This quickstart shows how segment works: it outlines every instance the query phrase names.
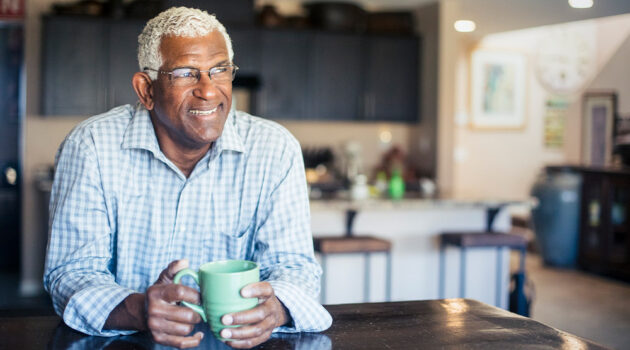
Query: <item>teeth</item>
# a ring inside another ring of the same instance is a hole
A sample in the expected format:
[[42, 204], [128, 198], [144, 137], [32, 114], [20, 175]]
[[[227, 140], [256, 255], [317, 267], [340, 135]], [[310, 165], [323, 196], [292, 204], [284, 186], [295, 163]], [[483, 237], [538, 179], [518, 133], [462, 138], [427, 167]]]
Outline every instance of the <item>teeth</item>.
[[216, 111], [218, 107], [213, 108], [215, 109], [209, 110], [190, 110], [190, 113], [194, 115], [209, 115], [215, 112], [217, 112]]

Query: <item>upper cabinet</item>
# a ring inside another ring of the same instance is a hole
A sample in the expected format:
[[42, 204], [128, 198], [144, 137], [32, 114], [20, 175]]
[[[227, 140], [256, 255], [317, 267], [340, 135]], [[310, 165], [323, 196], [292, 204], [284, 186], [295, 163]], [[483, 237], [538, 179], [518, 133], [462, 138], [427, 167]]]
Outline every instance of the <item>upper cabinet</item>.
[[104, 53], [106, 49], [103, 39], [108, 28], [102, 20], [75, 18], [57, 18], [45, 17], [43, 24], [43, 33], [42, 42], [43, 46], [42, 83], [42, 108], [44, 114], [55, 115], [86, 115], [99, 113], [105, 111], [107, 104], [107, 57]]
[[[137, 58], [137, 39], [139, 35], [144, 27], [144, 21], [128, 21], [112, 21], [109, 26], [108, 37], [109, 50], [107, 51], [108, 63], [108, 100], [107, 107], [110, 108], [124, 104], [133, 104], [138, 100], [137, 96], [132, 86], [132, 78], [134, 74], [140, 70]], [[148, 67], [151, 68], [159, 68], [157, 67]]]
[[[256, 78], [257, 85], [252, 92], [256, 102], [251, 113], [271, 119], [418, 122], [419, 40], [415, 37], [362, 35], [301, 30], [272, 30], [247, 27], [229, 27], [235, 56], [234, 61], [240, 68], [237, 75], [241, 77]], [[48, 115], [94, 115], [119, 105], [138, 101], [131, 84], [133, 74], [139, 70], [137, 62], [137, 38], [144, 25], [144, 21], [134, 20], [92, 19], [56, 16], [46, 16], [43, 22], [42, 113]]]
[[308, 58], [304, 68], [308, 67], [308, 83], [303, 89], [307, 97], [307, 109], [305, 115], [306, 119], [349, 120], [360, 120], [360, 103], [363, 98], [362, 75], [363, 69], [363, 37], [356, 35], [348, 35], [317, 32], [310, 35], [310, 44], [307, 50]]
[[290, 31], [263, 31], [262, 38], [262, 55], [260, 76], [261, 86], [257, 96], [258, 110], [252, 112], [266, 118], [275, 119], [304, 119], [306, 112], [306, 104], [307, 70], [305, 66], [307, 59], [307, 52], [308, 44], [302, 32]]
[[414, 38], [388, 37], [371, 37], [367, 44], [366, 57], [367, 68], [365, 72], [364, 119], [369, 120], [383, 120], [412, 122], [417, 120], [418, 102], [419, 63], [418, 58], [419, 52], [418, 39]]

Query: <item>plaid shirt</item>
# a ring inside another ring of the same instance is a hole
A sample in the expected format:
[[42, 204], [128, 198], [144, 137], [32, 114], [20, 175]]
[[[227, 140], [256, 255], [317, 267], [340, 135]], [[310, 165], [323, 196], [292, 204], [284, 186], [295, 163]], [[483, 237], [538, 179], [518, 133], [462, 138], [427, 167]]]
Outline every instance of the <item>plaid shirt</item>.
[[299, 144], [285, 129], [273, 122], [232, 110], [227, 119], [222, 135], [198, 163], [188, 178], [161, 152], [148, 112], [144, 107], [125, 105], [82, 122], [66, 137], [56, 156], [56, 171], [50, 202], [50, 225], [44, 284], [51, 296], [56, 311], [71, 328], [92, 335], [108, 336], [132, 333], [128, 331], [102, 330], [110, 311], [131, 293], [143, 292], [156, 281], [160, 273], [172, 260], [186, 258], [194, 270], [205, 262], [227, 259], [247, 259], [259, 262], [261, 278], [272, 285], [276, 295], [289, 311], [293, 321], [289, 326], [276, 329], [283, 332], [320, 331], [329, 327], [332, 321], [326, 310], [318, 303], [321, 269], [314, 258], [310, 225], [310, 215], [303, 164]]

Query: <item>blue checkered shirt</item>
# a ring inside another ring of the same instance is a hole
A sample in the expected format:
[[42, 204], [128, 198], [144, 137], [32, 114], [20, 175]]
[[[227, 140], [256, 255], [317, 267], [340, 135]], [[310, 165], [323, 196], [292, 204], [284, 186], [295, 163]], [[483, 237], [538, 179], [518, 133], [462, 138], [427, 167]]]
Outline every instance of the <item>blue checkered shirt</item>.
[[156, 281], [161, 271], [173, 260], [187, 258], [191, 268], [196, 269], [205, 262], [228, 259], [247, 259], [259, 262], [261, 278], [271, 284], [277, 296], [289, 311], [292, 319], [290, 325], [274, 330], [287, 332], [320, 331], [329, 327], [332, 321], [326, 310], [318, 303], [321, 269], [314, 257], [304, 167], [299, 145], [286, 129], [273, 122], [232, 110], [229, 114], [222, 135], [198, 163], [188, 178], [161, 152], [148, 112], [144, 107], [125, 105], [86, 120], [73, 129], [61, 145], [56, 157], [56, 172], [51, 195], [49, 240], [44, 278], [45, 289], [50, 293], [56, 311], [68, 326], [90, 335], [112, 336], [132, 332], [102, 329], [110, 312], [131, 293], [143, 292]]

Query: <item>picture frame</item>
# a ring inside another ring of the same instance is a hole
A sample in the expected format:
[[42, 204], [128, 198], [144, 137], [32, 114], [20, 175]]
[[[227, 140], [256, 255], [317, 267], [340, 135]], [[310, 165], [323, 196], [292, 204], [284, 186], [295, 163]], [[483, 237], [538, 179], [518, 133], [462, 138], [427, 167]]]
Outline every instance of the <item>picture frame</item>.
[[582, 122], [582, 158], [583, 164], [590, 166], [607, 166], [611, 164], [615, 144], [614, 139], [617, 109], [617, 94], [612, 91], [594, 91], [584, 93], [582, 99], [583, 103]]
[[526, 76], [526, 56], [516, 52], [487, 50], [478, 50], [472, 53], [471, 62], [471, 115], [470, 126], [475, 129], [492, 129], [496, 130], [507, 129], [522, 129], [525, 125], [525, 106]]

